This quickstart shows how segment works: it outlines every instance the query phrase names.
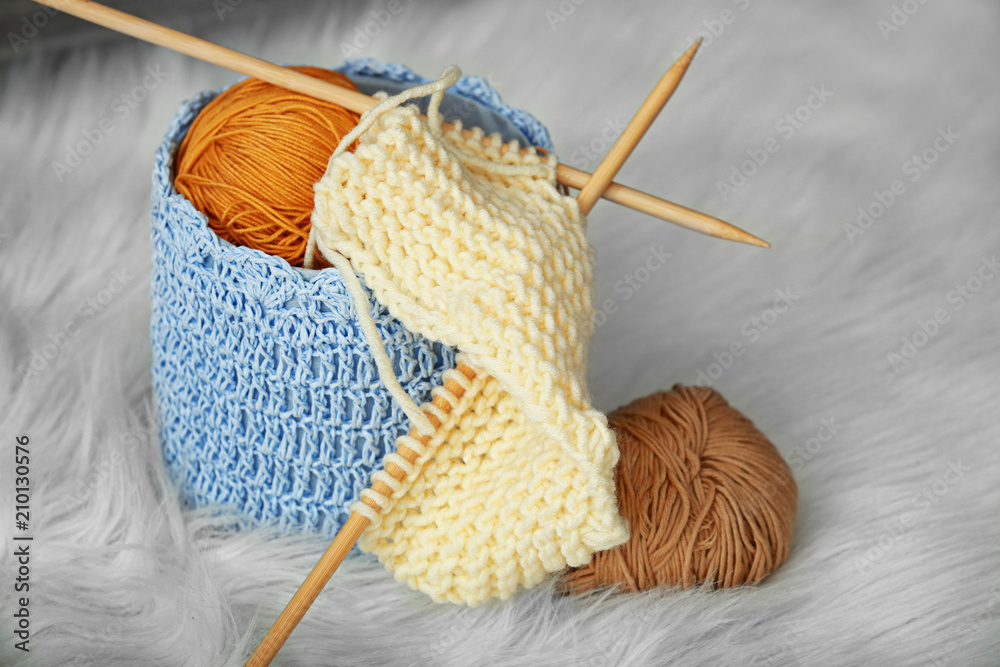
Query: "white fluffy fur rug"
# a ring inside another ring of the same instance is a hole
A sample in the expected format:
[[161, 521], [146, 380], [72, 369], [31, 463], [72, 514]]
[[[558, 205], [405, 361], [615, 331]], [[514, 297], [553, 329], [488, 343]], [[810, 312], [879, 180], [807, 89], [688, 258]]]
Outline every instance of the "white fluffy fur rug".
[[[278, 658], [281, 665], [748, 665], [996, 665], [1000, 660], [1000, 339], [998, 331], [1000, 231], [1000, 77], [999, 6], [973, 0], [767, 3], [756, 0], [620, 3], [547, 0], [540, 3], [404, 3], [359, 55], [406, 64], [431, 77], [452, 63], [490, 78], [507, 102], [528, 109], [549, 126], [562, 159], [592, 171], [619, 120], [626, 121], [667, 66], [701, 30], [710, 36], [680, 89], [617, 180], [726, 219], [773, 242], [767, 251], [703, 237], [603, 202], [591, 214], [591, 238], [599, 253], [596, 302], [613, 304], [592, 345], [591, 389], [606, 411], [646, 393], [705, 376], [773, 440], [794, 469], [800, 492], [798, 527], [788, 562], [756, 588], [722, 591], [663, 591], [628, 597], [561, 598], [550, 583], [503, 603], [475, 608], [439, 605], [408, 589], [363, 553], [344, 564]], [[62, 51], [45, 46], [59, 17], [10, 57], [3, 71], [0, 113], [0, 406], [1, 663], [5, 665], [240, 665], [326, 546], [324, 538], [219, 531], [206, 515], [182, 512], [163, 473], [150, 408], [148, 205], [153, 152], [181, 99], [236, 78], [220, 69], [122, 38]], [[331, 65], [386, 2], [330, 6], [222, 0], [223, 14], [198, 28], [207, 37], [274, 61]], [[31, 500], [30, 593], [16, 593], [14, 486], [16, 436], [30, 436]], [[56, 174], [68, 148], [102, 125], [113, 129], [70, 173]], [[655, 245], [673, 256], [636, 291], [624, 287]], [[29, 597], [30, 654], [15, 649], [11, 622], [21, 596]], [[51, 342], [59, 352], [36, 375], [23, 379], [17, 369]], [[138, 101], [132, 93], [149, 69], [163, 74]], [[790, 295], [790, 307], [771, 311], [779, 292]], [[743, 354], [726, 356], [735, 341]]]

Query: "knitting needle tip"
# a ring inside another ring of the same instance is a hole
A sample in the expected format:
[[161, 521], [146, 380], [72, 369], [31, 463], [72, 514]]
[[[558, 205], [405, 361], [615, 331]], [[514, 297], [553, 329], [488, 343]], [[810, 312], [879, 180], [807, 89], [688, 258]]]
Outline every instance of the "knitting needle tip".
[[679, 85], [701, 43], [700, 37], [668, 70], [661, 78], [593, 173], [582, 187], [577, 197], [581, 212], [587, 215], [612, 182], [614, 177], [630, 155]]
[[689, 209], [682, 209], [676, 216], [681, 220], [680, 225], [699, 232], [721, 239], [733, 241], [763, 248], [771, 248], [770, 243], [742, 229], [720, 219]]
[[691, 60], [699, 49], [703, 42], [703, 37], [699, 37], [687, 50], [681, 57], [678, 61], [684, 61], [687, 65]]
[[744, 238], [734, 239], [749, 244], [764, 248], [770, 248], [771, 244], [768, 242], [742, 230], [739, 230]]

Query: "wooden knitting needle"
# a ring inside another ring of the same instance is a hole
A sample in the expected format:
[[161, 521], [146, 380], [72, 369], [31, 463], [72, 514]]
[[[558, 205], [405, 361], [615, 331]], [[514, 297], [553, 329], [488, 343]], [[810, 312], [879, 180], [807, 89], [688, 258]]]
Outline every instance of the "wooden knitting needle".
[[[359, 92], [350, 90], [186, 34], [88, 0], [35, 0], [39, 3], [117, 31], [291, 90], [340, 105], [357, 113], [363, 113], [376, 104], [378, 100]], [[763, 247], [770, 247], [768, 243], [724, 221], [613, 182], [602, 195], [607, 199], [680, 226], [713, 236]], [[559, 182], [574, 188], [582, 188], [592, 175], [559, 163], [555, 175]]]
[[[348, 519], [259, 645], [249, 660], [245, 663], [245, 667], [265, 667], [269, 665], [299, 622], [370, 523], [367, 517], [353, 512]], [[385, 472], [401, 482], [407, 476], [404, 470], [390, 462], [385, 465]], [[464, 388], [452, 379], [445, 382], [445, 388], [459, 399], [464, 395]], [[402, 444], [396, 452], [410, 463], [416, 462], [418, 454]], [[371, 488], [387, 498], [393, 496], [393, 490], [381, 481], [376, 481]], [[436, 396], [433, 403], [446, 414], [451, 412], [453, 405]], [[476, 371], [461, 363], [455, 368], [470, 380], [476, 377]], [[440, 421], [430, 411], [425, 413], [436, 429], [440, 427]], [[383, 511], [379, 505], [366, 497], [362, 501], [378, 512]], [[431, 436], [423, 436], [418, 439], [426, 445]], [[414, 428], [410, 433], [410, 437], [419, 437]]]
[[[247, 663], [245, 667], [267, 667], [311, 605], [370, 523], [368, 519], [360, 514], [352, 513], [331, 544], [271, 628]], [[622, 137], [605, 157], [589, 181], [584, 183], [577, 198], [582, 211], [584, 207], [584, 198], [589, 192], [594, 202], [631, 153], [679, 83], [687, 67], [701, 43], [700, 38], [670, 69], [628, 125]], [[389, 462], [385, 467], [386, 472], [401, 482], [406, 472]], [[412, 464], [418, 455], [405, 446], [400, 446], [397, 453]], [[393, 490], [381, 482], [376, 482], [371, 488], [389, 498], [393, 495]], [[465, 391], [454, 381], [450, 381], [444, 386], [459, 399]], [[460, 363], [457, 368], [471, 381], [476, 375], [472, 369]], [[435, 397], [434, 403], [446, 413], [450, 413], [452, 405]], [[364, 502], [378, 512], [382, 509], [373, 501], [363, 497]], [[436, 429], [440, 423], [431, 413], [426, 413]], [[425, 437], [420, 440], [426, 445], [430, 437]], [[410, 435], [417, 438], [415, 428]]]
[[[702, 42], [700, 37], [664, 75], [592, 175], [567, 167], [561, 182], [581, 190], [577, 198], [582, 213], [586, 215], [600, 197], [621, 203], [622, 186], [611, 181], [676, 89]], [[688, 228], [721, 238], [751, 243], [765, 247], [771, 247], [766, 242], [756, 238], [752, 241], [731, 235], [735, 228], [721, 221], [685, 207], [639, 193], [643, 197], [649, 197], [645, 202], [646, 210], [659, 210], [657, 216]]]
[[[270, 663], [301, 619], [370, 523], [363, 515], [352, 513], [331, 544], [271, 628], [247, 663], [245, 667], [264, 667]], [[605, 157], [593, 175], [581, 187], [577, 199], [584, 214], [591, 209], [584, 203], [589, 201], [591, 207], [603, 190], [609, 186], [614, 175], [629, 156], [676, 88], [701, 42], [700, 38], [667, 72], [627, 126], [622, 136]], [[406, 446], [400, 446], [397, 453], [412, 464], [418, 455]], [[406, 473], [389, 462], [385, 468], [387, 473], [401, 481]], [[372, 489], [388, 497], [393, 495], [393, 490], [381, 482], [375, 482]], [[444, 386], [459, 399], [465, 391], [456, 383], [450, 381]], [[460, 363], [457, 369], [472, 381], [476, 372]], [[453, 407], [448, 403], [435, 398], [435, 404], [448, 414]], [[373, 501], [363, 497], [364, 502], [378, 512], [382, 509]], [[436, 429], [440, 423], [432, 414], [427, 413]], [[420, 440], [426, 445], [429, 436]], [[414, 429], [410, 435], [415, 438], [417, 434]]]
[[[565, 166], [562, 182], [581, 190], [577, 198], [581, 211], [586, 215], [600, 197], [620, 203], [624, 188], [612, 180], [678, 86], [702, 42], [700, 37], [664, 75], [595, 171], [593, 175]], [[641, 197], [645, 198], [643, 210], [658, 210], [656, 216], [688, 228], [721, 238], [752, 243], [766, 248], [770, 245], [754, 236], [751, 242], [742, 236], [730, 236], [735, 228], [724, 222], [688, 208], [638, 192]]]
[[677, 88], [702, 41], [700, 37], [667, 71], [641, 106], [577, 196], [581, 212], [586, 216], [611, 183], [614, 177]]
[[[370, 523], [368, 519], [360, 514], [352, 513], [331, 544], [271, 628], [247, 663], [245, 667], [264, 667], [270, 663], [301, 619]], [[699, 39], [670, 69], [627, 126], [625, 132], [605, 157], [589, 181], [582, 183], [577, 199], [585, 214], [585, 201], [595, 202], [603, 189], [609, 186], [614, 174], [623, 164], [674, 91], [700, 44]], [[400, 446], [397, 453], [412, 464], [418, 455], [405, 446]], [[389, 462], [385, 468], [387, 473], [400, 481], [406, 473]], [[375, 482], [372, 489], [388, 497], [393, 495], [393, 490], [381, 482]], [[445, 387], [460, 399], [465, 390], [451, 380]], [[461, 363], [457, 369], [471, 380], [475, 377], [475, 371]], [[436, 398], [434, 403], [446, 413], [451, 411], [451, 405]], [[381, 507], [367, 498], [362, 500], [377, 512], [381, 512]], [[426, 413], [436, 428], [441, 425], [432, 414]], [[430, 437], [421, 439], [425, 445]], [[411, 437], [418, 436], [413, 429]]]
[[[366, 516], [352, 512], [327, 549], [267, 633], [249, 660], [245, 663], [245, 667], [267, 667], [271, 662], [370, 523]], [[590, 180], [582, 183], [577, 199], [583, 211], [585, 193], [590, 192], [600, 194], [600, 189], [608, 186], [614, 173], [620, 168], [671, 95], [700, 44], [699, 39], [667, 73], [660, 82], [666, 81], [673, 71], [676, 75], [669, 83], [669, 89], [665, 94], [659, 84], [627, 126], [623, 137], [629, 135], [626, 141], [619, 140], [601, 163]], [[396, 452], [409, 462], [414, 463], [418, 454], [402, 444]], [[398, 480], [404, 479], [405, 472], [390, 462], [385, 467], [386, 472]], [[379, 480], [372, 485], [373, 490], [390, 498], [394, 491]], [[445, 387], [459, 399], [464, 393], [462, 387], [450, 380]], [[476, 375], [472, 369], [460, 363], [457, 368], [471, 381]], [[446, 413], [450, 413], [452, 405], [435, 397], [434, 403]], [[383, 511], [375, 502], [363, 496], [363, 501], [377, 512]], [[440, 425], [439, 420], [428, 411], [427, 415], [437, 429]], [[426, 445], [430, 436], [421, 438], [421, 442]], [[409, 436], [417, 437], [417, 431], [413, 428]], [[597, 178], [605, 179], [602, 185]]]

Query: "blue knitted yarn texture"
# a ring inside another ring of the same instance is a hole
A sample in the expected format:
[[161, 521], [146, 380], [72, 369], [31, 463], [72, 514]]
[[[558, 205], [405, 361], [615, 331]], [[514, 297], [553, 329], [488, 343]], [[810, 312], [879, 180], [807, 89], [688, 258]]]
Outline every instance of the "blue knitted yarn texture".
[[[225, 242], [207, 227], [207, 220], [172, 185], [175, 152], [199, 111], [219, 93], [201, 93], [182, 105], [157, 152], [154, 165], [151, 215], [153, 258], [151, 275], [153, 383], [165, 462], [187, 506], [227, 506], [239, 512], [242, 525], [277, 524], [288, 529], [335, 534], [375, 471], [409, 423], [381, 382], [372, 356], [357, 323], [353, 304], [335, 268], [314, 271], [290, 266], [284, 259]], [[403, 388], [419, 403], [429, 399], [444, 370], [454, 366], [455, 351], [408, 331], [372, 298], [372, 313]], [[511, 134], [552, 150], [547, 130], [527, 112], [506, 106], [481, 77], [463, 77], [448, 93], [456, 107], [488, 118]], [[365, 59], [348, 61], [337, 69], [343, 73], [409, 86], [428, 81], [403, 66]]]

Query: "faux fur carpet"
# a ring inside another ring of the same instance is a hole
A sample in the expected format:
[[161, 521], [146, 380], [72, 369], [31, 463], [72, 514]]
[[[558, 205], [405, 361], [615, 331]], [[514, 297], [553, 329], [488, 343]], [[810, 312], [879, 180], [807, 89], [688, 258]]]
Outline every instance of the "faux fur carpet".
[[[394, 581], [371, 556], [353, 557], [341, 568], [278, 657], [281, 665], [859, 665], [1000, 665], [1000, 426], [998, 419], [1000, 268], [1000, 71], [1000, 5], [972, 0], [766, 3], [755, 0], [619, 3], [548, 0], [541, 2], [392, 3], [322, 5], [222, 0], [198, 22], [160, 10], [171, 24], [276, 62], [333, 65], [349, 54], [405, 63], [431, 77], [451, 63], [489, 78], [507, 102], [528, 109], [549, 127], [562, 160], [590, 171], [670, 62], [701, 32], [707, 38], [684, 83], [616, 180], [724, 218], [772, 242], [770, 251], [711, 239], [603, 202], [590, 215], [590, 236], [598, 252], [596, 302], [604, 313], [591, 348], [590, 384], [598, 406], [606, 410], [675, 383], [711, 382], [770, 437], [793, 467], [800, 492], [798, 526], [788, 562], [755, 588], [563, 598], [554, 593], [554, 581], [504, 602], [471, 609], [438, 604]], [[235, 80], [234, 74], [94, 29], [68, 50], [55, 47], [72, 19], [56, 16], [28, 36], [7, 32], [0, 112], [0, 430], [2, 665], [240, 665], [327, 545], [315, 537], [224, 531], [207, 514], [182, 512], [163, 473], [150, 403], [148, 202], [153, 151], [182, 99]], [[16, 439], [30, 438], [30, 532], [16, 530], [14, 503]], [[16, 649], [12, 626], [27, 596], [30, 654]], [[661, 245], [672, 257], [650, 277], [636, 269]], [[19, 593], [17, 548], [29, 544], [28, 591]], [[85, 137], [94, 143], [87, 155], [69, 155]]]

